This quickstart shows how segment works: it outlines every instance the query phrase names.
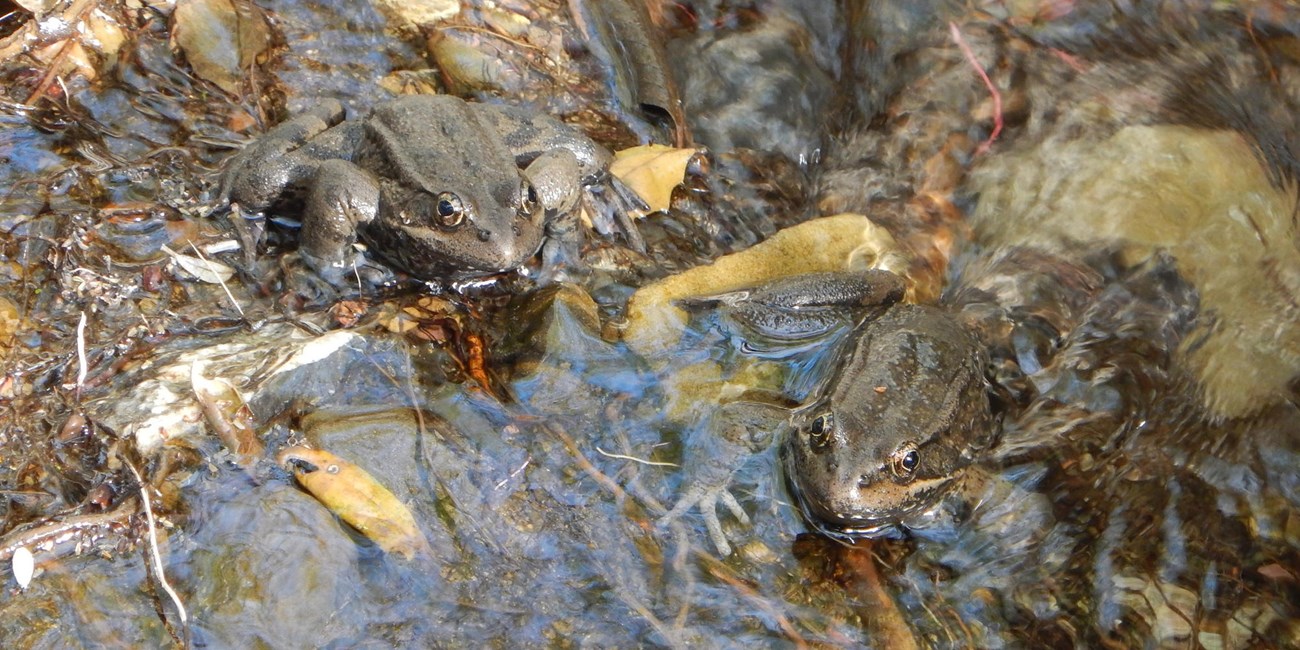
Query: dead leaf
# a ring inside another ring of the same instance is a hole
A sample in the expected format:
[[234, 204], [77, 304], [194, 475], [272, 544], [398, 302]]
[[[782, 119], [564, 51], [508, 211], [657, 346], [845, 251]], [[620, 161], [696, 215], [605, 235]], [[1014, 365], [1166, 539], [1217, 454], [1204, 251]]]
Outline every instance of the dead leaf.
[[179, 0], [173, 14], [172, 36], [176, 45], [182, 50], [197, 76], [211, 82], [230, 94], [239, 94], [246, 71], [253, 65], [257, 57], [269, 46], [271, 33], [261, 10], [250, 3], [237, 0]]
[[222, 284], [234, 276], [234, 269], [226, 265], [206, 259], [177, 253], [164, 245], [161, 249], [170, 256], [175, 267], [173, 271], [182, 271], [178, 276], [182, 279], [195, 279], [199, 281], [214, 284]]
[[650, 212], [659, 212], [669, 208], [673, 189], [681, 183], [691, 162], [701, 152], [692, 148], [681, 149], [652, 144], [634, 147], [616, 153], [609, 171], [637, 193], [648, 204]]
[[37, 17], [43, 17], [52, 8], [57, 4], [58, 0], [15, 0], [15, 4], [23, 8]]
[[85, 21], [78, 26], [84, 43], [103, 56], [114, 61], [126, 39], [126, 35], [123, 30], [114, 19], [99, 9], [95, 9], [88, 14]]
[[21, 316], [18, 306], [6, 297], [0, 295], [0, 352], [7, 351], [7, 346], [13, 339], [15, 333], [27, 328], [27, 324]]
[[368, 311], [369, 305], [366, 301], [360, 300], [345, 300], [334, 304], [329, 310], [335, 321], [340, 327], [347, 328], [354, 327]]
[[417, 525], [410, 509], [365, 470], [327, 451], [298, 446], [286, 449], [277, 456], [279, 464], [290, 464], [295, 478], [304, 489], [342, 520], [372, 540], [385, 551], [410, 560], [418, 554], [431, 555], [427, 540]]
[[1291, 571], [1276, 562], [1258, 567], [1258, 571], [1260, 575], [1272, 581], [1289, 582], [1294, 582], [1297, 578]]

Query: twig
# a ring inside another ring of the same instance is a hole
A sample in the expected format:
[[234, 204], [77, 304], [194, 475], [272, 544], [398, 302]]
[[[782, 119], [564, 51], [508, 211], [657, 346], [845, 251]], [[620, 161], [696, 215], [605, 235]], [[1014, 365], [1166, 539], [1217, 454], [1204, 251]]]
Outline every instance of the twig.
[[80, 312], [79, 322], [77, 328], [77, 338], [78, 370], [76, 384], [76, 394], [77, 402], [80, 403], [81, 391], [87, 375], [87, 362], [85, 348], [85, 328], [86, 322], [85, 311]]
[[110, 512], [71, 516], [30, 528], [12, 532], [0, 538], [0, 562], [10, 560], [15, 550], [20, 547], [26, 547], [38, 551], [47, 551], [59, 555], [59, 545], [87, 536], [96, 537], [109, 532], [125, 532], [128, 527], [132, 509], [124, 505]]
[[[225, 282], [219, 274], [214, 274], [223, 290], [242, 318], [248, 320], [242, 308], [236, 300]], [[192, 241], [188, 241], [189, 245], [199, 259], [203, 261], [211, 271], [210, 263], [207, 259]]]
[[141, 475], [130, 461], [125, 458], [121, 458], [123, 463], [133, 475], [140, 487], [141, 502], [145, 513], [149, 539], [150, 553], [157, 579], [160, 585], [171, 599], [178, 612], [179, 619], [188, 631], [188, 618], [186, 610], [181, 600], [166, 579], [157, 542], [157, 533], [149, 495], [150, 485], [145, 482]]
[[993, 111], [994, 127], [988, 138], [981, 143], [974, 152], [976, 156], [981, 155], [987, 152], [1000, 133], [1003, 127], [1002, 98], [1000, 93], [976, 58], [972, 50], [965, 40], [957, 24], [950, 21], [949, 24], [951, 37], [963, 54], [967, 61], [976, 71], [991, 95], [993, 103]]
[[[45, 95], [51, 83], [58, 79], [58, 72], [64, 61], [72, 50], [72, 43], [80, 43], [80, 35], [74, 35], [64, 40], [59, 50], [49, 63], [49, 67], [25, 102], [27, 106], [31, 107]], [[69, 25], [75, 27], [83, 21], [91, 9], [95, 8], [99, 3], [95, 0], [81, 0], [61, 15]], [[64, 89], [66, 97], [66, 90], [60, 79], [60, 86]], [[67, 16], [71, 16], [71, 20], [67, 20]]]
[[651, 461], [631, 456], [607, 452], [596, 445], [595, 450], [602, 455], [609, 458], [625, 460], [651, 466], [676, 467], [680, 467], [680, 465], [675, 463], [665, 462]]

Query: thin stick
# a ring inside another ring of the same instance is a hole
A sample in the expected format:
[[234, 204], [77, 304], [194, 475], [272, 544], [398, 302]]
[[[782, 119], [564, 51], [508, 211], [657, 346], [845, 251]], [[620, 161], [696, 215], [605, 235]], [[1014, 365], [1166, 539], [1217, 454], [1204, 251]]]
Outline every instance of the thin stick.
[[[225, 282], [219, 274], [214, 274], [223, 290], [228, 297], [235, 308], [239, 313], [242, 318], [247, 318], [242, 308], [235, 298]], [[197, 257], [206, 264], [211, 271], [211, 264], [203, 254], [192, 241], [188, 241], [191, 248], [195, 253]]]
[[676, 467], [681, 467], [678, 464], [669, 462], [651, 461], [631, 456], [607, 452], [596, 445], [595, 450], [600, 454], [609, 458], [625, 460], [651, 466]]
[[77, 346], [78, 362], [79, 366], [77, 375], [76, 386], [76, 393], [77, 401], [80, 402], [81, 391], [87, 375], [87, 363], [85, 347], [85, 333], [86, 317], [83, 310], [80, 314], [77, 330]]
[[149, 495], [150, 486], [144, 481], [141, 475], [129, 460], [122, 458], [124, 464], [134, 476], [141, 489], [140, 494], [145, 514], [149, 537], [151, 556], [158, 582], [171, 599], [178, 612], [182, 625], [187, 626], [187, 612], [179, 597], [168, 582], [165, 575], [157, 542], [157, 533]]
[[976, 71], [990, 93], [993, 103], [993, 111], [994, 127], [988, 138], [977, 147], [974, 155], [981, 155], [987, 152], [1000, 133], [1003, 127], [1002, 98], [1000, 93], [976, 58], [972, 50], [965, 40], [959, 28], [955, 22], [949, 23], [951, 37], [962, 52], [967, 61]]

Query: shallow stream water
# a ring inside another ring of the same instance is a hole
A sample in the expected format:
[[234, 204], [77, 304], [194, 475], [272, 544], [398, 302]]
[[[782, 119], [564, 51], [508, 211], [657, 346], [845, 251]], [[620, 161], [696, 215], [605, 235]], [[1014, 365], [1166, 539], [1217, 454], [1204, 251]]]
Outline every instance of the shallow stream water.
[[[185, 253], [240, 236], [215, 203], [221, 165], [244, 141], [322, 96], [337, 97], [355, 114], [413, 84], [450, 84], [465, 94], [525, 102], [562, 115], [617, 149], [672, 130], [614, 100], [604, 61], [588, 52], [567, 2], [481, 4], [423, 32], [397, 31], [392, 15], [351, 3], [259, 2], [276, 37], [234, 95], [197, 78], [169, 40], [177, 25], [168, 8], [106, 8], [132, 35], [114, 56], [88, 55], [97, 78], [68, 70], [43, 83], [48, 62], [24, 53], [0, 64], [7, 90], [0, 111], [1, 330], [3, 342], [0, 552], [40, 525], [129, 514], [37, 550], [37, 575], [24, 589], [4, 570], [0, 644], [6, 647], [162, 646], [175, 638], [199, 647], [657, 646], [1014, 647], [1285, 647], [1300, 645], [1300, 336], [1296, 111], [1300, 15], [1269, 3], [1140, 4], [1128, 13], [1072, 5], [849, 2], [821, 7], [776, 1], [683, 3], [667, 9], [661, 30], [691, 128], [710, 162], [679, 189], [672, 210], [642, 220], [645, 256], [591, 237], [583, 282], [518, 292], [525, 280], [437, 295], [421, 285], [367, 293], [344, 309], [287, 261], [293, 234], [279, 222], [259, 254], [211, 253], [239, 271], [224, 285], [187, 278], [159, 247]], [[731, 440], [706, 426], [717, 405], [763, 393], [796, 404], [818, 389], [852, 332], [841, 330], [810, 348], [758, 355], [706, 312], [665, 332], [637, 323], [628, 302], [639, 288], [753, 246], [784, 228], [842, 212], [862, 213], [887, 230], [914, 300], [943, 304], [988, 341], [1002, 439], [936, 510], [933, 525], [891, 538], [849, 543], [810, 533], [783, 482], [774, 431]], [[360, 465], [411, 509], [429, 550], [408, 560], [384, 551], [297, 486], [274, 452], [304, 442]], [[192, 385], [195, 370], [241, 389], [265, 453], [245, 463], [210, 432]], [[445, 58], [424, 74], [426, 37], [441, 30], [476, 48], [515, 52], [477, 88]], [[713, 541], [698, 507], [664, 518], [693, 484], [726, 482], [749, 522], [717, 506], [729, 554]], [[160, 561], [186, 615], [158, 587], [136, 483], [124, 461], [152, 476]], [[1002, 92], [996, 106], [961, 46], [966, 46]]]

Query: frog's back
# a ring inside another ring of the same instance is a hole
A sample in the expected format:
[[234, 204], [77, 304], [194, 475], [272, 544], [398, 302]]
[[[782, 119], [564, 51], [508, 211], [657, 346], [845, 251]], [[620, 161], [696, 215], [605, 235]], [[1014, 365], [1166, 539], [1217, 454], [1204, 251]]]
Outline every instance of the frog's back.
[[450, 95], [410, 95], [376, 106], [366, 123], [367, 136], [359, 164], [365, 168], [378, 171], [381, 178], [401, 179], [403, 185], [433, 193], [452, 192], [463, 197], [491, 197], [495, 205], [510, 205], [518, 190], [519, 174], [513, 156], [479, 116], [478, 106]]

